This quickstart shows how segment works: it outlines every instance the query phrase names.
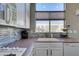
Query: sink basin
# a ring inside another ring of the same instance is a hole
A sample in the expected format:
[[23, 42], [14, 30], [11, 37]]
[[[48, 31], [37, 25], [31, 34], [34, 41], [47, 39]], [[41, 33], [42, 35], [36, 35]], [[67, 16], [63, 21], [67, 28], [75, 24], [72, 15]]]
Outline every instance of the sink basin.
[[38, 38], [37, 41], [62, 41], [56, 38]]

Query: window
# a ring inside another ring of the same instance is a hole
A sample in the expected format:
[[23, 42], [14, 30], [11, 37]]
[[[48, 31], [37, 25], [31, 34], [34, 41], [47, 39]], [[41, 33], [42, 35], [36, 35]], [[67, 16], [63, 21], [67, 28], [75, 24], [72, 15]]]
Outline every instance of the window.
[[62, 20], [51, 20], [51, 24], [50, 22], [51, 28], [51, 32], [64, 32], [62, 30], [64, 27], [64, 21]]
[[36, 32], [64, 32], [62, 30], [64, 27], [64, 21], [65, 17], [64, 14], [65, 12], [64, 3], [37, 3], [36, 6], [36, 11], [35, 15], [36, 21]]
[[36, 20], [36, 32], [49, 32], [49, 21], [43, 20], [42, 21], [38, 20], [37, 22]]

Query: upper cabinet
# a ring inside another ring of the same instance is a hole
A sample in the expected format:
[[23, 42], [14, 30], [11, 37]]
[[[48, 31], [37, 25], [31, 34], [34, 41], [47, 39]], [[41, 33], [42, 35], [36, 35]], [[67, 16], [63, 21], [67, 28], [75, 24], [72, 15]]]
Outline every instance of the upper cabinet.
[[25, 27], [25, 4], [23, 3], [18, 3], [16, 4], [17, 10], [17, 26], [24, 27]]
[[12, 3], [11, 4], [9, 3], [0, 3], [0, 25], [12, 26], [16, 26], [16, 22], [17, 18], [16, 20], [17, 16], [16, 18], [17, 15], [16, 12], [17, 12], [16, 8], [16, 4]]
[[6, 4], [6, 23], [13, 26], [16, 26], [17, 17], [17, 13], [15, 12], [17, 12], [16, 8], [16, 4], [10, 3], [12, 4]]
[[26, 17], [25, 15], [26, 19], [26, 25], [25, 23], [26, 27], [26, 28], [30, 28], [30, 4], [28, 2], [26, 5], [26, 10], [25, 8], [26, 12]]
[[5, 24], [5, 10], [6, 12], [5, 4], [0, 3], [0, 24]]
[[28, 4], [22, 3], [18, 3], [17, 5], [16, 3], [17, 9], [17, 25], [20, 26], [24, 27], [25, 28], [30, 28], [30, 4], [26, 3]]
[[11, 26], [19, 28], [28, 28], [26, 29], [30, 28], [30, 4], [28, 3], [3, 3], [5, 4], [1, 3], [0, 4], [0, 25], [4, 25]]

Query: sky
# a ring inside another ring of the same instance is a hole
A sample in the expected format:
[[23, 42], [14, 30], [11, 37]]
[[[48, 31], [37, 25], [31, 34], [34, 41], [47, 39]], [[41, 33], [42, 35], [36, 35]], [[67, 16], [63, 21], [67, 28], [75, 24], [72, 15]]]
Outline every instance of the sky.
[[63, 11], [64, 9], [64, 3], [36, 3], [36, 11]]

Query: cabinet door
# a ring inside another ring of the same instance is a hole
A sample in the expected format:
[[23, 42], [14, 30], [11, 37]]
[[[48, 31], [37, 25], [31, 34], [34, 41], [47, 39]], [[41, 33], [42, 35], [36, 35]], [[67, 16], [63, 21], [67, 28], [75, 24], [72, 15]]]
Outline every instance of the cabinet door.
[[79, 56], [79, 43], [64, 43], [64, 55], [67, 56]]
[[63, 48], [63, 43], [50, 43], [50, 46], [48, 47], [53, 48]]
[[26, 3], [26, 7], [25, 5], [26, 9], [25, 8], [26, 13], [25, 16], [26, 14], [25, 19], [26, 17], [25, 21], [26, 23], [25, 24], [26, 28], [30, 28], [30, 4], [28, 3]]
[[35, 56], [48, 56], [48, 49], [40, 48], [35, 48]]
[[63, 54], [63, 44], [61, 43], [50, 43], [50, 56], [62, 56]]
[[26, 18], [25, 13], [25, 5], [26, 4], [22, 3], [17, 4], [19, 3], [16, 4], [17, 12], [17, 26], [25, 27], [25, 16]]
[[51, 49], [50, 52], [50, 56], [63, 56], [63, 50], [61, 49]]
[[35, 56], [35, 48], [33, 48], [32, 52], [32, 56]]

